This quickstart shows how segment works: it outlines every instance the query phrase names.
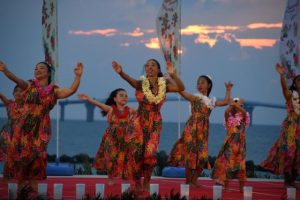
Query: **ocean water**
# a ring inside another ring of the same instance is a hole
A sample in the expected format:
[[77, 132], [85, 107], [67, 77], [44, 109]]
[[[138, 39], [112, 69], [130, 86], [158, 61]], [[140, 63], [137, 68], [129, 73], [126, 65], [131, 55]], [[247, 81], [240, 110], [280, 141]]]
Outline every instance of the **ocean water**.
[[[107, 126], [106, 121], [101, 121], [87, 122], [83, 120], [68, 120], [59, 123], [59, 155], [65, 154], [71, 156], [81, 153], [85, 153], [92, 157], [95, 155], [100, 144], [102, 136]], [[258, 164], [265, 159], [269, 150], [279, 135], [280, 126], [264, 125], [253, 125], [248, 128], [246, 132], [247, 156], [246, 160], [253, 160], [257, 164]], [[164, 149], [168, 154], [171, 150], [178, 137], [178, 124], [174, 122], [163, 122], [163, 126], [159, 146], [159, 151]], [[226, 132], [222, 124], [210, 124], [209, 142], [209, 155], [216, 156], [220, 149], [226, 135]], [[48, 148], [48, 154], [56, 154], [56, 121], [52, 119], [52, 136]], [[2, 127], [6, 120], [2, 118], [0, 121], [0, 126]], [[181, 124], [181, 129], [184, 129], [184, 123]]]

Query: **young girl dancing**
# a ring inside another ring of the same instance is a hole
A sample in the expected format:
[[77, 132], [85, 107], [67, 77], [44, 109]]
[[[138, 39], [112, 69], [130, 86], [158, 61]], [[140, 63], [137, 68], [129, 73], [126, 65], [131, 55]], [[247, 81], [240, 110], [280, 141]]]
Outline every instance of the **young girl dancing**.
[[104, 104], [100, 102], [95, 100], [84, 94], [78, 94], [79, 99], [84, 100], [98, 107], [103, 110], [102, 113], [103, 117], [107, 115], [107, 121], [109, 125], [104, 134], [99, 148], [96, 154], [94, 163], [94, 167], [98, 170], [103, 170], [107, 171], [109, 179], [108, 185], [113, 185], [114, 183], [113, 177], [121, 177], [124, 169], [125, 147], [125, 135], [127, 134], [130, 117], [136, 110], [130, 108], [126, 105], [128, 100], [127, 91], [121, 88], [118, 88], [110, 93], [109, 97]]
[[275, 142], [270, 151], [268, 155], [266, 160], [262, 162], [261, 166], [266, 169], [269, 170], [278, 175], [284, 175], [284, 183], [286, 187], [296, 187], [295, 181], [297, 177], [300, 173], [300, 102], [299, 98], [300, 94], [300, 75], [296, 76], [293, 80], [293, 82], [290, 88], [288, 88], [285, 77], [285, 71], [284, 67], [277, 63], [276, 69], [280, 76], [280, 78], [283, 95], [286, 101], [287, 109], [287, 116], [281, 125], [281, 129], [279, 137]]
[[[157, 162], [155, 157], [158, 146], [162, 124], [162, 119], [160, 111], [166, 97], [166, 92], [177, 92], [185, 90], [182, 82], [176, 74], [172, 64], [170, 63], [167, 64], [167, 72], [174, 81], [168, 82], [166, 81], [161, 71], [159, 62], [154, 59], [149, 59], [145, 65], [146, 77], [142, 77], [139, 81], [132, 78], [123, 71], [121, 65], [114, 61], [112, 65], [115, 71], [133, 87], [136, 89], [136, 98], [139, 104], [137, 114], [133, 118], [130, 124], [128, 132], [128, 140], [130, 157], [126, 165], [126, 170], [124, 176], [135, 181], [135, 192], [150, 192], [149, 184], [152, 172]], [[144, 182], [142, 187], [141, 180], [142, 175], [144, 178]]]
[[[6, 156], [6, 160], [9, 159], [14, 159], [13, 156], [16, 152], [14, 151], [17, 151], [12, 144], [18, 142], [15, 140], [19, 137], [12, 137], [12, 133], [13, 133], [11, 129], [15, 126], [13, 124], [16, 120], [21, 114], [23, 109], [22, 108], [22, 92], [23, 90], [17, 85], [16, 85], [13, 90], [13, 94], [14, 98], [13, 100], [9, 99], [4, 95], [0, 92], [0, 98], [6, 107], [7, 112], [8, 122], [5, 124], [0, 132], [2, 134], [0, 137], [0, 157]], [[4, 164], [3, 177], [7, 180], [16, 178], [16, 171], [14, 171], [14, 165], [7, 163], [13, 163], [11, 162], [5, 162]], [[0, 160], [4, 160], [4, 158], [0, 158]]]
[[190, 184], [192, 186], [198, 186], [197, 181], [198, 176], [200, 175], [202, 171], [208, 164], [208, 146], [209, 124], [209, 117], [212, 110], [215, 106], [223, 106], [227, 105], [230, 99], [231, 91], [233, 85], [231, 82], [225, 83], [226, 89], [226, 94], [224, 100], [217, 101], [216, 98], [209, 98], [209, 95], [212, 89], [213, 84], [211, 78], [208, 76], [203, 75], [198, 78], [197, 83], [197, 87], [199, 94], [195, 95], [190, 94], [184, 91], [179, 93], [188, 101], [190, 101], [191, 107], [191, 115], [187, 121], [181, 137], [174, 145], [169, 157], [168, 163], [173, 166], [185, 166], [186, 170], [186, 184]]
[[250, 120], [249, 113], [243, 108], [244, 100], [239, 98], [234, 98], [230, 103], [230, 105], [225, 112], [225, 120], [224, 124], [227, 131], [227, 135], [215, 162], [212, 174], [212, 177], [216, 182], [218, 184], [224, 185], [225, 191], [228, 191], [228, 180], [233, 178], [238, 177], [240, 185], [240, 192], [243, 192], [244, 181], [245, 182], [247, 178], [246, 171], [246, 150], [245, 129], [249, 126]]

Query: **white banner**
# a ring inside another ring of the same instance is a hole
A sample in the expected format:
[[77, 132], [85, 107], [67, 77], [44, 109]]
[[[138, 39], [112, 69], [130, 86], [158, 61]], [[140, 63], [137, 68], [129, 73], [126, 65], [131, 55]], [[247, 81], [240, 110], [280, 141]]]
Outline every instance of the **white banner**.
[[178, 74], [180, 74], [180, 54], [181, 48], [180, 44], [181, 14], [181, 0], [163, 0], [162, 6], [158, 14], [156, 21], [157, 30], [158, 38], [160, 43], [160, 47], [164, 56], [166, 62], [172, 62]]
[[286, 77], [289, 85], [291, 84], [294, 77], [300, 74], [299, 58], [300, 40], [300, 0], [288, 0], [284, 17], [280, 41], [280, 57], [281, 63], [286, 69]]
[[[57, 39], [58, 38], [57, 33], [57, 0], [43, 0], [42, 17], [42, 25], [43, 41], [43, 45], [45, 57], [45, 61], [50, 65], [57, 71], [58, 64], [58, 60]], [[54, 75], [54, 71], [53, 70], [52, 77], [52, 82], [56, 82], [58, 78]]]

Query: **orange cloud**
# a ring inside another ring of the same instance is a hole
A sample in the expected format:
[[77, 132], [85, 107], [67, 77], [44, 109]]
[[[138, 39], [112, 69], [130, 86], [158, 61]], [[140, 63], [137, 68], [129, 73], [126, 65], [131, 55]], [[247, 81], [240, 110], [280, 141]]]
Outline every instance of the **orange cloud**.
[[205, 34], [200, 34], [197, 39], [194, 40], [195, 43], [205, 44], [207, 43], [212, 49], [213, 45], [214, 47], [217, 41], [216, 38], [210, 38], [209, 35]]
[[269, 24], [265, 23], [253, 23], [248, 25], [247, 24], [247, 28], [252, 29], [264, 29], [277, 28], [281, 28], [282, 26], [282, 24], [280, 23], [273, 23]]
[[272, 47], [276, 44], [277, 40], [275, 39], [270, 39], [254, 38], [248, 39], [250, 38], [237, 38], [234, 34], [228, 33], [224, 33], [226, 34], [218, 34], [214, 37], [211, 37], [207, 34], [200, 34], [196, 40], [195, 38], [195, 43], [204, 44], [208, 44], [211, 48], [215, 46], [219, 39], [221, 39], [225, 40], [230, 43], [235, 41], [239, 43], [241, 47], [252, 47], [257, 49], [261, 49], [265, 47]]
[[139, 37], [144, 35], [144, 34], [138, 26], [133, 32], [130, 32], [122, 33], [122, 35], [126, 35], [134, 37]]
[[181, 29], [181, 34], [184, 35], [202, 34], [217, 33], [224, 33], [226, 31], [231, 31], [238, 30], [241, 28], [238, 26], [217, 26], [199, 25], [190, 25], [185, 28]]
[[253, 47], [257, 49], [261, 49], [265, 47], [272, 47], [276, 44], [277, 40], [275, 39], [262, 39], [260, 38], [256, 39], [258, 38], [252, 39], [244, 38], [240, 38], [235, 40], [238, 42], [239, 42], [241, 47]]
[[[153, 38], [149, 38], [151, 39], [147, 42], [145, 44], [146, 47], [152, 49], [160, 49], [159, 41], [157, 37]], [[143, 42], [142, 40], [141, 42]]]
[[83, 30], [73, 31], [69, 31], [69, 34], [74, 35], [94, 35], [109, 36], [113, 36], [119, 31], [116, 29], [95, 29], [97, 30], [81, 31]]
[[182, 35], [199, 35], [193, 42], [200, 44], [208, 44], [211, 48], [215, 46], [219, 39], [222, 39], [231, 42], [235, 41], [239, 43], [241, 47], [252, 47], [257, 49], [261, 49], [265, 47], [273, 47], [276, 43], [277, 39], [254, 38], [238, 38], [231, 32], [236, 31], [245, 31], [251, 29], [261, 29], [280, 28], [282, 27], [281, 23], [253, 23], [246, 26], [220, 26], [198, 25], [190, 25], [186, 27], [181, 30]]

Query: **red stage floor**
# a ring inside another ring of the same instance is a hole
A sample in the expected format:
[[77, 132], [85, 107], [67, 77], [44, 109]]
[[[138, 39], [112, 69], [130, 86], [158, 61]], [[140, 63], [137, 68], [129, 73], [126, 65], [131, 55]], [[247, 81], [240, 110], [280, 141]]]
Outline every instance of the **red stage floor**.
[[[107, 178], [103, 176], [75, 176], [71, 177], [50, 177], [45, 181], [40, 183], [48, 183], [48, 193], [51, 198], [53, 197], [53, 183], [63, 183], [63, 200], [71, 199], [75, 199], [76, 191], [76, 184], [81, 183], [85, 184], [85, 192], [94, 196], [95, 192], [95, 183], [107, 183]], [[249, 179], [244, 186], [253, 186], [253, 199], [267, 200], [286, 199], [281, 197], [286, 196], [286, 190], [283, 186], [283, 182], [280, 180], [253, 179]], [[151, 183], [155, 183], [159, 184], [159, 191], [162, 196], [169, 195], [173, 188], [175, 193], [180, 191], [180, 184], [184, 183], [184, 178], [169, 178], [153, 177]], [[198, 188], [190, 188], [190, 199], [197, 198], [204, 196], [209, 199], [212, 199], [213, 195], [212, 191], [213, 181], [208, 178], [199, 178], [198, 183], [202, 186]], [[243, 194], [239, 192], [238, 181], [231, 181], [230, 184], [230, 192], [224, 192], [223, 190], [222, 196], [224, 200], [230, 199], [233, 200], [243, 199]], [[115, 186], [109, 186], [105, 185], [105, 196], [112, 194], [113, 195], [120, 195], [121, 191], [121, 186], [122, 180], [117, 178]], [[6, 184], [0, 176], [0, 199], [7, 199], [7, 182]], [[300, 199], [300, 190], [297, 190], [296, 195], [296, 199]], [[298, 182], [297, 184], [299, 187], [300, 185]]]

